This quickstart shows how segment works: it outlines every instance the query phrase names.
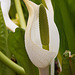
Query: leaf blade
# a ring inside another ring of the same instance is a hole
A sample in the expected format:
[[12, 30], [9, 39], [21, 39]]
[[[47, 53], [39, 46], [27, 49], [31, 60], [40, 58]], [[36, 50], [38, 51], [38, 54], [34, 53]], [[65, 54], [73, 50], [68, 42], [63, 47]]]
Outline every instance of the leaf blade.
[[[17, 28], [15, 32], [16, 33], [10, 33], [8, 37], [8, 46], [11, 52], [11, 54], [12, 52], [17, 60], [17, 63], [25, 69], [26, 75], [38, 75], [38, 70], [31, 62], [29, 58], [25, 49], [24, 38], [24, 33], [25, 33], [23, 29], [19, 28]], [[11, 41], [12, 40], [14, 41]]]
[[[1, 8], [1, 3], [0, 6], [0, 51], [4, 53], [4, 54], [10, 58], [11, 56], [11, 54], [9, 50], [8, 49], [7, 42], [8, 34], [6, 26], [4, 20]], [[0, 75], [6, 75], [4, 74], [8, 75], [9, 74], [10, 75], [15, 75], [15, 73], [6, 66], [0, 61]], [[13, 74], [11, 74], [11, 73], [12, 73]]]

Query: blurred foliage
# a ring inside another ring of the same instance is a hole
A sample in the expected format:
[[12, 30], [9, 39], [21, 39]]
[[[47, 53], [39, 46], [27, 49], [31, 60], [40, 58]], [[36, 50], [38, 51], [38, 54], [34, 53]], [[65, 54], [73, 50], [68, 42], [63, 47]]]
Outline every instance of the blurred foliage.
[[73, 7], [74, 5], [75, 0], [51, 0], [53, 5], [54, 11], [54, 19], [59, 31], [60, 37], [60, 47], [58, 55], [58, 59], [59, 59], [61, 66], [62, 64], [62, 60], [63, 54], [65, 51], [66, 50], [70, 50], [72, 54], [75, 54], [75, 20], [74, 22], [75, 18], [74, 16], [75, 16], [74, 12], [75, 14], [75, 8]]
[[15, 17], [17, 12], [16, 9], [15, 5], [14, 0], [11, 0], [11, 6], [9, 11], [9, 15], [11, 19], [13, 18], [17, 18]]
[[[12, 32], [9, 33], [8, 40], [8, 47], [10, 51], [15, 57], [17, 61], [17, 63], [25, 69], [26, 75], [38, 75], [39, 74], [38, 70], [39, 69], [35, 67], [30, 60], [28, 56], [26, 51], [24, 42], [25, 38], [24, 39], [25, 31], [23, 29], [19, 28], [17, 28], [14, 33]], [[12, 42], [12, 40], [13, 40], [13, 41]]]
[[73, 53], [75, 53], [75, 20], [74, 22], [75, 18], [74, 15], [75, 17], [74, 11], [75, 13], [75, 8], [71, 6], [75, 5], [74, 4], [74, 2], [75, 0], [69, 1], [71, 0], [60, 0], [62, 1], [58, 0], [52, 0], [53, 5], [54, 9], [54, 19], [57, 26], [59, 30], [60, 36], [60, 52], [63, 56], [63, 52], [65, 52], [65, 50], [69, 50]]
[[22, 1], [24, 0], [21, 0], [21, 3], [23, 11], [24, 17], [26, 21], [27, 24], [28, 16], [28, 11], [24, 2]]
[[[0, 8], [0, 51], [4, 53], [7, 57], [11, 58], [11, 54], [8, 48], [7, 43], [8, 34], [6, 26], [4, 20], [1, 8], [1, 5]], [[5, 65], [0, 61], [0, 75], [6, 75], [4, 74], [9, 75], [15, 75], [15, 73]]]
[[62, 74], [65, 75], [72, 75], [71, 70], [70, 64], [69, 61], [69, 54], [70, 56], [69, 52], [65, 52], [63, 56], [62, 67]]
[[[59, 74], [62, 75], [66, 75], [68, 74], [69, 75], [67, 70], [69, 70], [69, 73], [71, 70], [71, 75], [74, 75], [75, 73], [72, 72], [75, 72], [75, 57], [70, 58], [68, 57], [63, 57], [63, 52], [64, 54], [65, 50], [70, 50], [72, 54], [75, 54], [75, 0], [51, 0], [54, 8], [54, 19], [59, 31], [60, 37], [60, 47], [58, 57], [60, 61], [60, 58], [63, 66], [63, 73]], [[15, 33], [10, 32], [10, 33], [9, 38], [10, 36], [11, 37], [11, 41], [10, 38], [9, 39], [9, 43], [11, 42], [13, 43], [9, 44], [10, 46], [12, 48], [8, 48], [11, 50], [11, 51], [15, 56], [19, 65], [20, 65], [27, 71], [28, 75], [31, 75], [31, 73], [34, 75], [38, 75], [38, 71], [39, 70], [35, 69], [35, 67], [30, 61], [27, 55], [28, 54], [24, 55], [23, 53], [25, 52], [26, 53], [25, 49], [24, 47], [24, 31], [21, 29], [17, 29]], [[2, 20], [3, 18], [1, 20], [1, 17], [2, 15], [0, 15], [0, 48], [1, 51], [10, 58], [11, 54], [8, 49], [7, 44], [7, 39], [8, 35], [4, 21]], [[9, 69], [4, 65], [0, 62], [0, 75], [4, 75], [6, 73], [7, 75], [11, 75], [9, 74], [14, 75], [15, 75], [15, 73], [13, 74], [13, 73], [11, 70], [10, 73], [8, 73]], [[17, 12], [15, 6], [14, 0], [11, 0], [11, 7], [9, 13], [11, 19], [16, 18], [15, 16]], [[24, 18], [26, 19], [26, 23], [28, 19], [28, 12], [26, 7], [23, 1], [24, 0], [21, 0], [22, 10], [23, 8]], [[36, 3], [37, 4], [39, 4], [43, 1], [41, 0], [30, 0], [32, 1]], [[21, 42], [22, 44], [23, 42], [22, 47], [18, 45], [20, 45]], [[33, 74], [33, 72], [31, 72], [32, 70], [35, 71]], [[20, 47], [22, 50], [24, 51], [20, 51]], [[27, 63], [26, 63], [27, 61], [31, 63]], [[0, 12], [0, 14], [3, 14], [1, 12]], [[21, 40], [20, 42], [19, 37]], [[2, 23], [1, 23], [2, 21], [4, 22]], [[21, 38], [20, 35], [22, 35]], [[15, 39], [12, 39], [14, 38], [15, 36]], [[17, 37], [18, 40], [16, 40]], [[14, 50], [12, 51], [11, 49], [12, 49]], [[25, 63], [23, 63], [24, 60]], [[15, 45], [16, 42], [16, 47]], [[21, 56], [22, 53], [23, 55]], [[22, 48], [23, 46], [23, 50]], [[37, 73], [35, 74], [35, 72]], [[22, 34], [21, 33], [22, 31]], [[15, 41], [12, 41], [13, 40]], [[34, 69], [33, 68], [33, 67], [34, 67]], [[67, 71], [67, 74], [66, 73]]]
[[63, 59], [62, 66], [63, 64], [62, 69], [62, 73], [58, 75], [75, 75], [75, 54], [71, 54], [73, 55], [69, 54], [72, 52], [68, 51], [65, 51], [64, 55], [63, 53]]
[[40, 0], [29, 0], [32, 1], [37, 4], [39, 4], [43, 2]]

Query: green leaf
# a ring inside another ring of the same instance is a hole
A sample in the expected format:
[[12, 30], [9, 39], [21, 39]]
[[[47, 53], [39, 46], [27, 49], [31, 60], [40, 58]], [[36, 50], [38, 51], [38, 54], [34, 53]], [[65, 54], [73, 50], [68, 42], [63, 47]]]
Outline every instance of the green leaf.
[[[70, 49], [72, 53], [75, 53], [75, 35], [74, 28], [72, 27], [74, 27], [70, 16], [70, 12], [67, 7], [66, 2], [65, 0], [60, 1], [58, 0], [59, 4], [59, 7], [62, 7], [60, 9], [62, 16], [64, 29], [68, 43], [69, 51]], [[64, 12], [65, 10], [65, 14]]]
[[14, 0], [11, 0], [11, 6], [9, 11], [9, 15], [11, 19], [13, 18], [17, 18], [15, 17], [17, 12], [16, 9], [15, 5]]
[[63, 54], [65, 51], [66, 50], [70, 50], [74, 55], [75, 51], [75, 6], [74, 8], [75, 3], [74, 5], [75, 0], [60, 0], [62, 1], [58, 0], [52, 0], [52, 2], [54, 9], [54, 19], [59, 31], [60, 35], [60, 47], [58, 57], [60, 62], [60, 59], [62, 63], [62, 58]]
[[[10, 58], [11, 56], [11, 54], [8, 49], [7, 42], [8, 33], [6, 27], [3, 16], [1, 8], [1, 5], [0, 7], [0, 51], [4, 53], [4, 54]], [[0, 75], [15, 75], [15, 73], [7, 67], [0, 61]]]
[[43, 1], [40, 0], [30, 0], [37, 4], [39, 4]]
[[26, 75], [38, 75], [38, 70], [32, 63], [29, 58], [25, 49], [24, 39], [25, 40], [24, 38], [25, 32], [23, 29], [19, 28], [18, 27], [14, 33], [12, 32], [11, 31], [8, 37], [8, 45], [9, 49], [11, 52], [12, 53], [13, 53], [17, 61], [17, 63], [25, 69]]
[[49, 50], [49, 28], [48, 25], [49, 27], [48, 22], [46, 11], [45, 8], [43, 4], [41, 4], [39, 10], [39, 23], [40, 35], [41, 41], [43, 48]]
[[25, 4], [23, 0], [21, 0], [21, 4], [23, 12], [24, 17], [26, 21], [27, 24], [28, 18], [28, 11]]
[[[60, 1], [60, 0], [58, 0], [57, 1], [55, 0], [54, 1], [52, 0], [53, 4], [54, 4], [54, 10], [55, 10], [55, 21], [57, 25], [60, 33], [60, 36], [63, 35], [63, 37], [60, 38], [63, 39], [63, 44], [65, 43], [66, 45], [62, 45], [63, 46], [64, 50], [69, 49], [72, 53], [75, 53], [75, 22], [74, 22], [74, 19], [75, 19], [74, 15], [75, 16], [74, 12], [75, 12], [74, 7], [71, 7], [70, 3], [72, 3], [73, 5], [72, 6], [74, 6], [74, 3], [73, 4], [74, 0], [71, 1], [69, 0], [66, 1], [65, 0], [62, 0]], [[64, 38], [64, 39], [63, 38]], [[66, 47], [65, 46], [66, 46]], [[65, 48], [64, 47], [65, 47]], [[62, 52], [62, 51], [61, 52]]]

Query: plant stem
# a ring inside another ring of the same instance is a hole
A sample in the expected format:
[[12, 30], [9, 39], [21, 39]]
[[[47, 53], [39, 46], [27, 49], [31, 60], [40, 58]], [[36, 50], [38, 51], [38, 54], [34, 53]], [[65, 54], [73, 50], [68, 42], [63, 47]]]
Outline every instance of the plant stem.
[[54, 65], [54, 58], [51, 63], [51, 75], [54, 75], [54, 68], [55, 70]]
[[45, 67], [47, 68], [39, 68], [39, 75], [49, 75], [49, 66]]
[[16, 7], [18, 15], [19, 15], [19, 17], [21, 28], [23, 28], [25, 31], [26, 27], [26, 21], [25, 21], [22, 9], [21, 5], [20, 0], [14, 0], [15, 2]]
[[0, 61], [6, 65], [14, 71], [19, 74], [24, 75], [25, 75], [25, 72], [23, 68], [12, 61], [7, 57], [0, 51]]

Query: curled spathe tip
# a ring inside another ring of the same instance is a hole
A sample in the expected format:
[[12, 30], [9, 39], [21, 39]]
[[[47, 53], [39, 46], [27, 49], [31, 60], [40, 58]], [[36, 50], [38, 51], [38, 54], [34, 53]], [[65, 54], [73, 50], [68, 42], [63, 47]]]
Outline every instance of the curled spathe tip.
[[8, 13], [9, 13], [10, 8], [11, 4], [11, 0], [6, 0], [8, 1], [4, 0], [0, 0], [1, 4], [1, 7], [4, 19], [6, 25], [8, 29], [9, 29], [14, 32], [15, 30], [18, 26], [12, 22], [10, 18]]

